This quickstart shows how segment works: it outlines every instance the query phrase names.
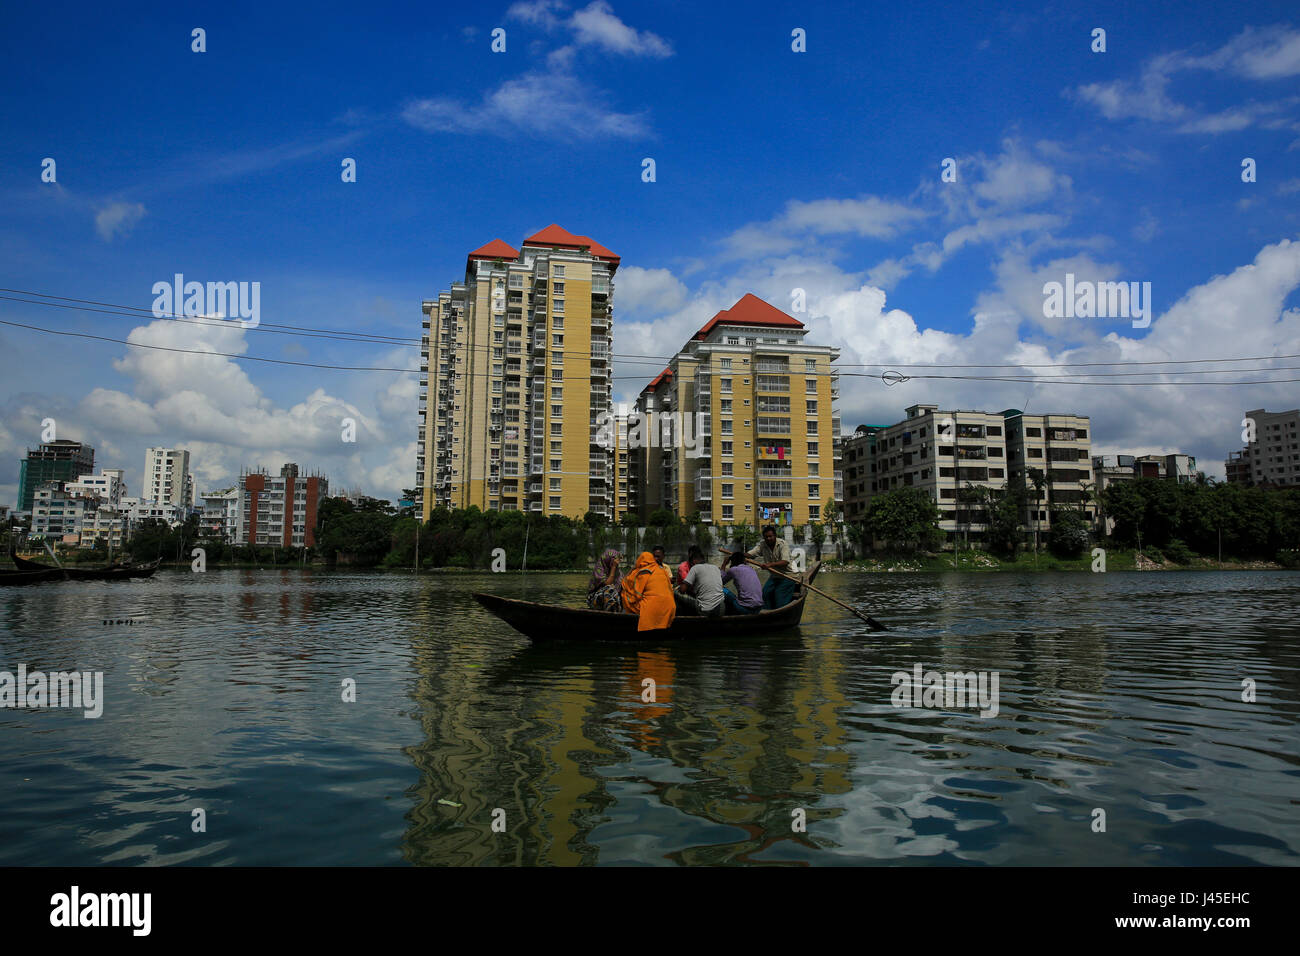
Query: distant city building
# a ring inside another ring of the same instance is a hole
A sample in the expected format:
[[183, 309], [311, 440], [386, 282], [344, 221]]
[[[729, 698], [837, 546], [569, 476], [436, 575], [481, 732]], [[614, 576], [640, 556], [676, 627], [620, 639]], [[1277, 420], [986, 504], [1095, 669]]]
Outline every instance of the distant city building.
[[1241, 451], [1231, 454], [1225, 463], [1227, 481], [1253, 485], [1269, 485], [1292, 486], [1300, 484], [1300, 408], [1271, 414], [1262, 408], [1245, 412], [1245, 418], [1253, 422], [1256, 440]]
[[80, 497], [69, 493], [64, 482], [50, 481], [41, 484], [33, 493], [32, 515], [30, 533], [41, 537], [62, 539], [66, 535], [79, 535], [87, 509], [94, 510], [97, 506], [97, 500]]
[[838, 396], [838, 374], [831, 365], [839, 356], [838, 347], [809, 344], [805, 324], [750, 293], [730, 308], [716, 314], [690, 338], [665, 369], [640, 392], [635, 409], [639, 420], [629, 428], [629, 447], [640, 426], [639, 446], [628, 453], [636, 458], [637, 496], [642, 519], [661, 508], [682, 516], [698, 511], [703, 521], [721, 524], [799, 524], [822, 521], [826, 505], [835, 499], [840, 482], [837, 453], [840, 421], [833, 405]]
[[172, 528], [177, 527], [184, 523], [189, 511], [184, 505], [150, 500], [140, 497], [123, 497], [121, 501], [121, 514], [129, 521], [129, 528], [132, 532], [143, 526], [146, 522], [155, 521], [161, 522]]
[[884, 430], [886, 426], [860, 425], [853, 434], [844, 438], [842, 454], [843, 492], [842, 496], [844, 519], [848, 523], [861, 524], [866, 515], [870, 500], [875, 447], [877, 434]]
[[1135, 480], [1139, 478], [1159, 478], [1172, 480], [1181, 484], [1194, 482], [1197, 474], [1195, 457], [1178, 453], [1160, 455], [1104, 455], [1091, 457], [1098, 492], [1117, 482]]
[[201, 494], [201, 513], [199, 526], [201, 534], [208, 537], [219, 538], [232, 542], [237, 538], [239, 527], [239, 507], [241, 496], [239, 488], [233, 487], [219, 491]]
[[[987, 531], [988, 516], [976, 500], [966, 497], [972, 489], [1028, 488], [1030, 504], [1026, 514], [1026, 530], [1049, 531], [1054, 513], [1079, 508], [1089, 524], [1095, 519], [1095, 498], [1091, 497], [1092, 472], [1089, 463], [1089, 418], [1071, 415], [1026, 415], [1016, 408], [994, 413], [975, 410], [944, 410], [936, 405], [919, 404], [907, 407], [905, 420], [890, 426], [867, 426], [845, 443], [845, 466], [853, 469], [846, 481], [846, 519], [861, 522], [874, 496], [905, 487], [919, 488], [939, 506], [941, 528], [950, 543], [960, 539], [981, 542]], [[1031, 476], [1035, 469], [1042, 472], [1043, 496], [1034, 508], [1036, 493]]]
[[94, 448], [83, 443], [69, 440], [57, 440], [39, 445], [36, 450], [28, 449], [26, 458], [20, 460], [18, 510], [29, 513], [32, 509], [36, 491], [41, 485], [51, 481], [64, 482], [73, 481], [94, 471]]
[[156, 501], [188, 508], [193, 506], [193, 485], [189, 470], [190, 454], [188, 450], [149, 447], [146, 452], [143, 486], [140, 496], [143, 500]]
[[235, 544], [298, 547], [315, 545], [315, 531], [320, 504], [328, 494], [328, 479], [317, 473], [300, 477], [298, 465], [290, 463], [282, 467], [278, 477], [270, 475], [263, 469], [243, 472], [239, 480], [239, 514]]
[[122, 499], [128, 493], [123, 469], [103, 469], [100, 473], [93, 475], [85, 475], [75, 481], [66, 483], [65, 488], [70, 495], [86, 498], [96, 498], [104, 506], [115, 509], [120, 508]]
[[613, 277], [620, 257], [593, 240], [552, 225], [525, 239], [519, 251], [498, 238], [468, 254], [464, 280], [422, 304], [424, 329], [419, 400], [420, 423], [416, 481], [425, 519], [435, 507], [518, 510], [579, 516], [590, 510], [615, 518], [617, 496], [613, 482], [612, 451], [595, 443], [596, 417], [610, 408]]

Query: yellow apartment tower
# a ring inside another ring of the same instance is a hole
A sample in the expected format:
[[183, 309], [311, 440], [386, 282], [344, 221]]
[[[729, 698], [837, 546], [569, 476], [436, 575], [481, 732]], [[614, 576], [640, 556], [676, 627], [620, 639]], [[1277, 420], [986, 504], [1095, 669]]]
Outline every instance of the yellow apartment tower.
[[554, 224], [525, 239], [519, 251], [498, 238], [468, 254], [464, 281], [424, 302], [419, 401], [420, 422], [416, 482], [425, 520], [436, 507], [526, 511], [581, 517], [589, 510], [618, 519], [617, 452], [594, 442], [596, 416], [610, 411], [613, 277], [620, 257], [595, 241]]
[[729, 309], [721, 311], [705, 324], [641, 393], [636, 404], [637, 420], [628, 427], [636, 505], [643, 519], [661, 507], [683, 516], [699, 511], [702, 520], [719, 525], [801, 524], [823, 520], [827, 504], [840, 498], [839, 417], [833, 407], [839, 393], [838, 374], [832, 366], [840, 350], [806, 343], [803, 323], [750, 293]]

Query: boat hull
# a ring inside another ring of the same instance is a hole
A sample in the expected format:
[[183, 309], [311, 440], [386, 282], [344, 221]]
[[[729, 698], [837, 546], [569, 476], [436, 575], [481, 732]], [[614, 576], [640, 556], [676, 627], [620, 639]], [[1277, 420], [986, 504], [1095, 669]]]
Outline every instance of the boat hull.
[[143, 565], [130, 565], [102, 568], [79, 568], [75, 567], [59, 568], [19, 557], [15, 554], [11, 554], [11, 558], [20, 573], [49, 573], [54, 576], [50, 579], [67, 580], [123, 580], [133, 578], [147, 578], [155, 572], [161, 563], [161, 559]]
[[[724, 639], [791, 630], [800, 624], [808, 591], [800, 586], [794, 601], [784, 607], [747, 615], [726, 615], [714, 618], [679, 613], [670, 628], [638, 632], [639, 617], [634, 614], [599, 611], [530, 602], [478, 592], [472, 594], [473, 598], [488, 611], [536, 643], [567, 641], [649, 642], [668, 640], [703, 640]], [[809, 571], [806, 580], [810, 581], [818, 569], [815, 564]]]

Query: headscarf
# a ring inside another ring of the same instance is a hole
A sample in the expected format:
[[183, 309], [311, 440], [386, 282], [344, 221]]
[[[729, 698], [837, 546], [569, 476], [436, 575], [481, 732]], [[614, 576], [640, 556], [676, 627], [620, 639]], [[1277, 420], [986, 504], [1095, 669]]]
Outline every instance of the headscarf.
[[658, 563], [649, 551], [640, 553], [633, 569], [624, 579], [622, 585], [622, 597], [625, 610], [639, 615], [638, 631], [666, 628], [671, 625], [675, 616], [675, 604], [670, 583], [666, 573], [661, 574]]
[[615, 561], [620, 555], [618, 549], [608, 547], [602, 554], [595, 565], [588, 588], [588, 595], [604, 586]]

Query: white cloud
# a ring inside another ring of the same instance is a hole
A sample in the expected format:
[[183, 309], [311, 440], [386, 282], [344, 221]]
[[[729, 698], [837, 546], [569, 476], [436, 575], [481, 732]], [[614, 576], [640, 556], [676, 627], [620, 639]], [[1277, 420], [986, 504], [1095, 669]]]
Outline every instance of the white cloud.
[[627, 25], [614, 14], [609, 4], [603, 0], [596, 0], [584, 8], [574, 13], [571, 24], [576, 33], [576, 40], [579, 44], [595, 46], [612, 53], [661, 58], [671, 56], [673, 51], [670, 45], [660, 37], [647, 31], [639, 31]]
[[143, 204], [136, 202], [115, 201], [102, 206], [95, 214], [95, 224], [98, 234], [106, 241], [110, 241], [118, 234], [127, 235], [138, 221], [148, 212]]
[[688, 295], [687, 287], [668, 270], [663, 268], [647, 269], [635, 266], [624, 266], [618, 271], [616, 291], [620, 315], [661, 314], [676, 310], [684, 304]]
[[469, 104], [450, 98], [429, 98], [410, 103], [403, 111], [403, 119], [417, 128], [432, 132], [483, 133], [505, 135], [520, 133], [542, 137], [568, 137], [590, 139], [606, 136], [618, 138], [637, 138], [649, 134], [645, 115], [619, 112], [605, 108], [597, 100], [590, 86], [567, 72], [532, 72], [505, 82], [485, 95], [478, 104]]

